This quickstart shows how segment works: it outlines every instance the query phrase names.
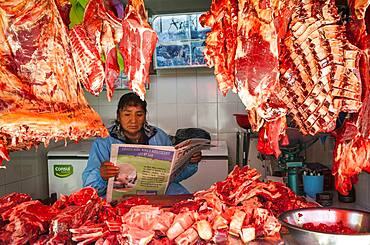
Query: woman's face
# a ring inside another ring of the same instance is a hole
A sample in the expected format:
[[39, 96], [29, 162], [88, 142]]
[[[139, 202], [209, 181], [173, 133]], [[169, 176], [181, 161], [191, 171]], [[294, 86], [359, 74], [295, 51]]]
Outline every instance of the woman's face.
[[146, 113], [145, 113], [144, 109], [140, 106], [127, 106], [120, 110], [119, 117], [119, 121], [121, 125], [121, 126], [128, 135], [132, 135], [134, 136], [140, 131], [143, 126], [145, 122]]

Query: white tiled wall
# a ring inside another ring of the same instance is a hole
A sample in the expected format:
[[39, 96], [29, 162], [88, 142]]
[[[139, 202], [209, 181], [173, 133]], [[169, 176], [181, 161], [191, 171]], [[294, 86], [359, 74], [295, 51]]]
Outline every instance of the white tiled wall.
[[42, 199], [46, 198], [48, 194], [47, 169], [47, 164], [45, 150], [44, 146], [40, 146], [37, 150], [34, 148], [28, 151], [25, 151], [10, 153], [11, 160], [3, 164], [6, 165], [6, 169], [0, 169], [0, 196], [13, 192], [21, 192], [26, 193], [30, 195], [35, 199]]
[[[233, 113], [244, 113], [244, 108], [237, 95], [231, 92], [225, 97], [219, 92], [211, 69], [200, 68], [200, 69], [159, 70], [158, 75], [152, 75], [150, 87], [145, 98], [148, 103], [148, 122], [163, 128], [168, 134], [175, 134], [177, 128], [198, 127], [209, 131], [213, 140], [226, 140], [229, 150], [229, 170], [234, 166], [236, 157], [236, 132], [243, 130], [237, 126]], [[0, 169], [0, 195], [14, 191], [30, 193], [35, 198], [45, 198], [48, 194], [47, 166], [45, 150], [41, 146], [38, 151], [11, 153], [11, 162], [7, 163], [7, 170]], [[85, 93], [89, 103], [100, 115], [108, 127], [116, 117], [116, 107], [120, 97], [128, 90], [116, 90], [111, 102], [107, 101], [105, 91], [98, 97]], [[262, 173], [264, 171], [261, 160], [257, 160], [256, 139], [252, 139], [249, 154], [250, 164]], [[323, 155], [318, 153], [321, 146], [317, 145], [311, 149], [311, 160], [316, 160]], [[325, 153], [325, 162], [329, 162], [332, 149], [326, 148]]]
[[[182, 128], [197, 127], [202, 128], [210, 132], [213, 139], [226, 140], [229, 147], [230, 163], [235, 163], [236, 145], [236, 131], [241, 130], [236, 124], [233, 113], [244, 113], [244, 108], [237, 95], [231, 92], [225, 97], [218, 91], [217, 85], [212, 70], [203, 68], [194, 69], [160, 70], [157, 75], [152, 75], [150, 78], [151, 82], [146, 95], [146, 100], [148, 104], [148, 113], [147, 118], [149, 122], [163, 129], [169, 134], [175, 134], [177, 129]], [[87, 94], [87, 98], [90, 104], [100, 115], [107, 126], [113, 121], [116, 115], [116, 106], [121, 95], [127, 92], [126, 90], [117, 90], [114, 94], [113, 102], [108, 102], [104, 92], [98, 97]]]
[[309, 162], [319, 162], [329, 167], [331, 167], [332, 162], [333, 150], [334, 145], [335, 141], [333, 137], [329, 137], [324, 141], [319, 140], [308, 149], [306, 153], [308, 163]]
[[370, 174], [369, 174], [362, 172], [359, 176], [359, 180], [357, 184], [355, 184], [356, 198], [356, 203], [367, 210], [370, 210]]

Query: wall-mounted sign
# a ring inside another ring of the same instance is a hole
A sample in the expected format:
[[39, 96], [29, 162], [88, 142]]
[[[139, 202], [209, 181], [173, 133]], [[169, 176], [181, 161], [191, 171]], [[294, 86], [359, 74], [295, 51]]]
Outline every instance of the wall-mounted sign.
[[153, 64], [155, 69], [170, 68], [199, 67], [205, 66], [203, 51], [205, 44], [206, 35], [210, 30], [210, 28], [203, 28], [199, 22], [199, 18], [202, 13], [190, 13], [184, 14], [159, 15], [153, 16], [152, 25], [158, 36], [158, 42], [155, 51]]

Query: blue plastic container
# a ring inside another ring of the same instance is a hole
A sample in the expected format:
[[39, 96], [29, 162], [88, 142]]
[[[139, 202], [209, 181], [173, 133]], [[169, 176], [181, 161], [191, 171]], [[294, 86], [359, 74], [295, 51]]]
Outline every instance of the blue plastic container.
[[304, 175], [303, 178], [304, 192], [309, 196], [314, 199], [316, 198], [316, 193], [320, 193], [323, 192], [323, 184], [324, 176], [322, 175], [318, 176]]

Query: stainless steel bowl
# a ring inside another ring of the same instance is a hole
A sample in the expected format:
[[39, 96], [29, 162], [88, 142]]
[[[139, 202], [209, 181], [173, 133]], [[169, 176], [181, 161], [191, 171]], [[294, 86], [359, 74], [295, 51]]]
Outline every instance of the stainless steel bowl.
[[[282, 225], [288, 229], [288, 233], [282, 232], [282, 236], [286, 244], [318, 244], [326, 245], [330, 244], [351, 245], [370, 245], [370, 212], [349, 209], [329, 208], [324, 208], [320, 207], [318, 208], [312, 208], [298, 209], [285, 212], [279, 216], [279, 220]], [[343, 224], [356, 231], [360, 232], [360, 234], [347, 235], [339, 234], [318, 232], [312, 231], [302, 228], [302, 224], [310, 222], [315, 224], [324, 223], [328, 225], [335, 224], [340, 221], [344, 222]]]

